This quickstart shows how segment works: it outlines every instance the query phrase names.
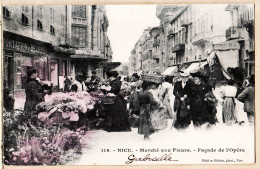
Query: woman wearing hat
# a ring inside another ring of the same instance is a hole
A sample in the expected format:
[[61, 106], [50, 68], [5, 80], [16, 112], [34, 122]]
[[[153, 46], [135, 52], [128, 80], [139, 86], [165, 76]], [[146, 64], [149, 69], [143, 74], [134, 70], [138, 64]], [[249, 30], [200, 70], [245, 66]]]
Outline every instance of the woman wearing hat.
[[191, 115], [191, 120], [193, 121], [193, 125], [196, 127], [199, 127], [206, 122], [207, 122], [208, 111], [207, 104], [206, 100], [205, 95], [209, 92], [208, 85], [203, 82], [204, 77], [202, 73], [198, 72], [199, 73], [191, 73], [191, 74], [193, 77], [194, 84], [192, 86], [190, 96]]
[[189, 74], [182, 72], [184, 73], [180, 73], [181, 79], [181, 81], [177, 81], [175, 84], [174, 88], [173, 93], [175, 97], [174, 106], [174, 112], [177, 112], [176, 116], [176, 120], [173, 124], [173, 126], [177, 129], [183, 129], [187, 128], [190, 124], [190, 112], [189, 114], [190, 106], [190, 95], [191, 85], [192, 84], [188, 83], [188, 78]]
[[152, 83], [144, 80], [142, 84], [142, 89], [139, 95], [140, 107], [140, 113], [139, 120], [138, 133], [142, 135], [144, 135], [144, 140], [149, 139], [149, 137], [153, 132], [154, 134], [154, 130], [152, 126], [151, 119], [151, 112], [153, 111], [153, 107], [158, 106], [158, 104], [154, 99], [152, 94], [149, 90], [151, 86]]
[[116, 71], [112, 71], [106, 75], [110, 76], [109, 77], [111, 89], [109, 92], [110, 95], [113, 96], [113, 102], [110, 104], [106, 104], [104, 105], [104, 109], [106, 116], [106, 123], [107, 125], [105, 129], [110, 132], [117, 131], [131, 131], [126, 110], [127, 106], [126, 107], [126, 102], [123, 97], [123, 96], [120, 95], [121, 86], [121, 82], [118, 79], [118, 74]]

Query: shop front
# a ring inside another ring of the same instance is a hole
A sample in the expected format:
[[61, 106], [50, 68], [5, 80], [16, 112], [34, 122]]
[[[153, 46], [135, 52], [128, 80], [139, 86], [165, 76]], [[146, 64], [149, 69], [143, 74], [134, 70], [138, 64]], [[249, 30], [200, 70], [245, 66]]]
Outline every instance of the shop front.
[[48, 64], [47, 65], [48, 44], [37, 41], [21, 36], [13, 34], [8, 32], [4, 32], [3, 45], [4, 69], [4, 88], [9, 88], [12, 92], [22, 90], [24, 90], [27, 79], [27, 72], [29, 68], [34, 67], [37, 69], [39, 78], [42, 80], [48, 80], [48, 72], [47, 68]]
[[94, 56], [90, 54], [76, 54], [70, 56], [73, 69], [74, 69], [75, 77], [79, 76], [83, 76], [85, 77], [89, 76], [89, 78], [92, 74], [92, 71], [95, 71], [97, 76], [100, 77], [104, 78], [103, 63], [106, 62], [107, 59], [101, 58], [103, 57]]

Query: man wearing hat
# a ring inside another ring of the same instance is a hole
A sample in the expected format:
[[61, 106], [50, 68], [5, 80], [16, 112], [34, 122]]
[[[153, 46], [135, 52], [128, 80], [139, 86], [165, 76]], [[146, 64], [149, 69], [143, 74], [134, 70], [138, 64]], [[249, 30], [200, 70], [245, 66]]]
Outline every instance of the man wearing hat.
[[177, 112], [176, 117], [176, 122], [173, 124], [176, 129], [182, 129], [187, 128], [190, 124], [190, 112], [189, 114], [190, 106], [190, 95], [191, 85], [188, 81], [189, 74], [184, 72], [182, 72], [181, 74], [180, 72], [181, 79], [182, 80], [175, 83], [175, 84], [173, 93], [175, 97], [174, 104], [174, 112], [178, 111]]
[[204, 76], [201, 72], [196, 72], [198, 73], [191, 73], [194, 79], [193, 78], [194, 83], [191, 88], [190, 98], [191, 114], [191, 120], [193, 121], [193, 125], [196, 127], [199, 127], [207, 121], [207, 117], [208, 113], [206, 100], [205, 98], [205, 94], [209, 92], [208, 85], [203, 82]]

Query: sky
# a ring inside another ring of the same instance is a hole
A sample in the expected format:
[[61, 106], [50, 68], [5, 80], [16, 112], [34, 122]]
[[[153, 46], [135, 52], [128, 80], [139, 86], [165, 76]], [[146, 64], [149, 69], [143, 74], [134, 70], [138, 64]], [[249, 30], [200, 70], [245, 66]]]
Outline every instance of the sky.
[[149, 27], [159, 26], [159, 20], [156, 16], [156, 5], [106, 5], [107, 12], [107, 16], [109, 21], [108, 34], [113, 52], [113, 62], [128, 62], [128, 58], [130, 57], [132, 49], [133, 49], [135, 44], [142, 34], [145, 29]]

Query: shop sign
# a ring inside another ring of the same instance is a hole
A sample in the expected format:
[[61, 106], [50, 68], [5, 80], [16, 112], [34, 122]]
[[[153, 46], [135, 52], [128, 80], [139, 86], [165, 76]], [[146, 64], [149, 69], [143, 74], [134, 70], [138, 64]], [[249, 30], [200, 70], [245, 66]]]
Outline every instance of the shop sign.
[[12, 40], [4, 38], [3, 40], [4, 44], [3, 47], [7, 49], [12, 49], [16, 51], [29, 53], [40, 54], [44, 54], [46, 53], [46, 49], [42, 46], [37, 45], [28, 43], [20, 42], [21, 41]]
[[214, 49], [217, 50], [240, 50], [240, 45], [237, 40], [233, 41], [227, 41], [222, 43], [216, 44], [213, 45]]

